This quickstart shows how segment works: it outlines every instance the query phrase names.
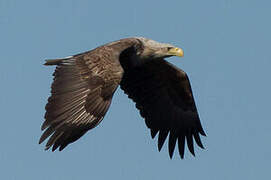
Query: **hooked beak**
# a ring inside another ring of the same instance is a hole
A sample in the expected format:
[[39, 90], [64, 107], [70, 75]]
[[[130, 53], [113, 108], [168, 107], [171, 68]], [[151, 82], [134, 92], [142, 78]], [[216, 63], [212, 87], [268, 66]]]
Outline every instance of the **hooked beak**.
[[184, 53], [182, 49], [181, 48], [173, 47], [174, 48], [170, 48], [168, 52], [168, 54], [172, 56], [176, 56], [183, 57]]

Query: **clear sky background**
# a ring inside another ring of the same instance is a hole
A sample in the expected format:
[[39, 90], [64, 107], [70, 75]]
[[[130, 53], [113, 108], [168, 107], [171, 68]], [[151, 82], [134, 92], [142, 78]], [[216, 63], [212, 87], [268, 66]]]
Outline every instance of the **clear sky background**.
[[[0, 138], [0, 179], [33, 180], [117, 179], [145, 180], [150, 179], [164, 180], [193, 179], [211, 180], [244, 179], [248, 180], [263, 179], [270, 179], [271, 145], [270, 93], [271, 41], [271, 2], [266, 0], [209, 0], [205, 1], [181, 0], [146, 1], [142, 0], [131, 1], [73, 0], [29, 1], [15, 0], [0, 0], [0, 108], [1, 115]], [[167, 59], [187, 72], [190, 78], [196, 102], [203, 126], [207, 134], [202, 140], [207, 149], [203, 150], [196, 148], [196, 158], [186, 151], [185, 159], [181, 160], [176, 150], [172, 160], [170, 160], [166, 145], [159, 153], [157, 149], [157, 138], [151, 140], [150, 133], [131, 100], [119, 89], [116, 93], [109, 111], [101, 124], [75, 143], [71, 144], [62, 152], [43, 151], [45, 144], [39, 145], [40, 129], [45, 111], [44, 107], [50, 94], [50, 88], [54, 67], [46, 67], [42, 65], [46, 58], [60, 58], [86, 51], [108, 42], [131, 36], [144, 36], [162, 42], [171, 43], [184, 49], [185, 55], [183, 59], [174, 57]]]

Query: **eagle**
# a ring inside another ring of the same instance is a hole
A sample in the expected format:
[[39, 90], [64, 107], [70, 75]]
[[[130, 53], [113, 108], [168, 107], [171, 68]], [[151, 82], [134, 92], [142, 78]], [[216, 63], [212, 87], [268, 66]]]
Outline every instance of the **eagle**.
[[193, 96], [190, 83], [187, 74], [182, 70], [163, 59], [165, 58], [175, 56], [183, 57], [183, 50], [170, 44], [162, 43], [143, 37], [132, 37], [123, 39], [106, 44], [86, 52], [64, 58], [46, 60], [45, 65], [55, 65], [54, 79], [51, 88], [51, 95], [48, 99], [46, 106], [45, 120], [40, 128], [44, 131], [38, 143], [41, 143], [48, 138], [45, 150], [52, 148], [52, 152], [59, 148], [59, 151], [63, 150], [67, 145], [77, 140], [90, 130], [98, 125], [103, 119], [110, 106], [114, 93], [119, 86], [129, 98], [133, 100], [141, 115], [145, 120], [146, 125], [150, 130], [151, 137], [154, 138], [158, 133], [158, 150], [160, 151], [168, 136], [168, 150], [170, 158], [172, 158], [176, 144], [178, 144], [179, 155], [183, 160], [185, 149], [185, 144], [187, 144], [189, 150], [195, 157], [194, 148], [194, 140], [200, 148], [204, 149], [199, 135], [206, 136], [201, 124]]

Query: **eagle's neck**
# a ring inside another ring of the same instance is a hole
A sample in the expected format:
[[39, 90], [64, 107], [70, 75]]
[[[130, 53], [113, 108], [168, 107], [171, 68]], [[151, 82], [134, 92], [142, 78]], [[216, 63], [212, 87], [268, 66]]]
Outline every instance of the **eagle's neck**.
[[135, 67], [141, 64], [141, 60], [140, 60], [138, 55], [143, 51], [143, 46], [141, 42], [138, 39], [134, 38], [126, 38], [128, 39], [124, 39], [110, 43], [107, 46], [113, 49], [114, 52], [118, 54], [115, 55], [117, 55], [121, 65], [122, 65], [123, 69], [127, 69], [130, 68]]
[[127, 49], [130, 48], [134, 47], [136, 48], [140, 46], [141, 46], [141, 44], [139, 40], [135, 38], [125, 38], [127, 39], [123, 39], [116, 41], [112, 42], [106, 45], [109, 47], [113, 48], [114, 50], [115, 51], [121, 53]]

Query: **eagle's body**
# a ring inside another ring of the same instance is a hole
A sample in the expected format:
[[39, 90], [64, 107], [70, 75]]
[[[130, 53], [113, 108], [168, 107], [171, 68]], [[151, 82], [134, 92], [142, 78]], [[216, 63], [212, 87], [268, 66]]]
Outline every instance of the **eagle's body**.
[[179, 152], [183, 159], [185, 143], [185, 136], [190, 152], [194, 155], [193, 141], [193, 137], [198, 145], [203, 148], [199, 135], [205, 135], [201, 125], [193, 97], [189, 81], [186, 73], [164, 60], [163, 58], [175, 55], [182, 56], [183, 54], [182, 50], [169, 44], [164, 44], [144, 38], [127, 38], [104, 45], [90, 51], [62, 59], [47, 60], [46, 65], [57, 65], [54, 75], [54, 81], [52, 85], [51, 97], [48, 100], [46, 107], [45, 121], [42, 126], [42, 130], [46, 129], [40, 139], [40, 143], [50, 136], [45, 148], [48, 149], [52, 146], [52, 150], [65, 148], [68, 144], [75, 141], [83, 135], [89, 130], [97, 126], [104, 117], [111, 103], [112, 97], [119, 84], [124, 91], [135, 103], [140, 112], [141, 116], [145, 119], [147, 127], [151, 129], [151, 136], [154, 138], [159, 131], [158, 142], [159, 151], [162, 147], [169, 133], [169, 151], [170, 157], [172, 157], [177, 139], [178, 140]]

